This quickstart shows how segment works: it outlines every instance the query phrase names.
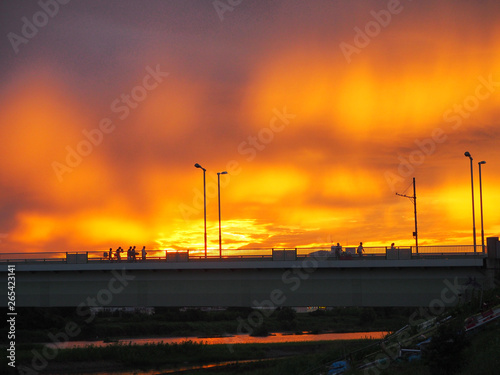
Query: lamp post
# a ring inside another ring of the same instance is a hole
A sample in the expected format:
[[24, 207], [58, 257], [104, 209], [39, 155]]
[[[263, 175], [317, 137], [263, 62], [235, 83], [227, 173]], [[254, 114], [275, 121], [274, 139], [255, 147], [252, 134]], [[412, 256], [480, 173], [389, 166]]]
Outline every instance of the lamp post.
[[479, 172], [480, 192], [480, 200], [481, 220], [481, 230], [482, 248], [482, 252], [484, 255], [485, 251], [484, 230], [483, 217], [483, 211], [482, 192], [482, 183], [481, 170], [481, 166], [487, 162], [483, 161], [482, 161], [478, 163], [479, 167]]
[[222, 258], [221, 231], [221, 214], [220, 195], [220, 176], [221, 174], [225, 174], [229, 173], [226, 171], [222, 171], [224, 172], [217, 172], [218, 178], [218, 203], [219, 223], [219, 254], [220, 258]]
[[475, 217], [474, 198], [474, 194], [473, 173], [473, 159], [471, 155], [467, 150], [464, 154], [464, 155], [470, 159], [471, 176], [471, 180], [472, 200], [472, 209], [473, 229], [473, 238], [474, 250], [474, 254], [476, 254], [476, 238]]
[[194, 166], [203, 170], [203, 175], [204, 195], [204, 244], [205, 254], [205, 258], [207, 258], [207, 233], [206, 214], [206, 180], [205, 176], [206, 172], [206, 169], [201, 166], [200, 164], [196, 163]]

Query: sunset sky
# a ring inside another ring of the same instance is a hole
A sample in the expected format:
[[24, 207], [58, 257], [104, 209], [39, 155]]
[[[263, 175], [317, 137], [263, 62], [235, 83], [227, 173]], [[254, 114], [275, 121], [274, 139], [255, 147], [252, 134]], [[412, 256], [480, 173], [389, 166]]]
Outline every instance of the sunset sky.
[[195, 162], [206, 168], [208, 239], [210, 248], [218, 248], [217, 172], [228, 171], [221, 177], [222, 235], [225, 248], [329, 246], [333, 242], [351, 246], [363, 241], [366, 246], [413, 245], [413, 206], [410, 200], [394, 193], [412, 195], [412, 177], [416, 178], [420, 244], [472, 244], [472, 218], [470, 160], [463, 155], [468, 150], [474, 159], [477, 240], [480, 244], [480, 218], [478, 161], [485, 160], [482, 170], [485, 236], [500, 236], [500, 4], [499, 0], [348, 1], [334, 0], [300, 1], [175, 0], [153, 1], [42, 0], [1, 2], [0, 91], [0, 252], [100, 250], [133, 245], [159, 249], [203, 249], [203, 171], [194, 167]]

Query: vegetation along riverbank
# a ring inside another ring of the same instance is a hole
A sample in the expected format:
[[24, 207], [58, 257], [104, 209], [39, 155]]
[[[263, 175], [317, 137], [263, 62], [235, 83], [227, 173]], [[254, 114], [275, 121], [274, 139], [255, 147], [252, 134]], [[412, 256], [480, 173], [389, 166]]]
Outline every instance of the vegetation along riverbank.
[[[39, 373], [58, 374], [112, 370], [130, 371], [155, 369], [166, 371], [184, 369], [183, 374], [207, 373], [228, 374], [321, 374], [327, 372], [328, 365], [337, 360], [348, 359], [355, 368], [369, 357], [369, 352], [385, 350], [380, 340], [346, 340], [342, 341], [217, 345], [189, 342], [172, 344], [160, 343], [142, 345], [126, 344], [114, 344], [104, 347], [92, 346], [70, 349], [58, 349]], [[500, 318], [465, 333], [464, 327], [474, 314], [487, 314], [498, 307], [500, 290], [496, 289], [457, 307], [445, 310], [439, 317], [425, 321], [433, 314], [425, 309], [364, 308], [342, 308], [299, 314], [290, 309], [281, 309], [266, 317], [260, 326], [263, 333], [279, 331], [297, 332], [304, 331], [368, 331], [374, 327], [388, 331], [395, 331], [406, 325], [417, 342], [432, 337], [427, 354], [422, 356], [420, 360], [410, 362], [394, 357], [389, 365], [376, 368], [378, 374], [420, 374], [424, 375], [445, 374], [496, 374], [500, 364]], [[111, 337], [130, 336], [144, 336], [155, 330], [158, 336], [181, 331], [186, 336], [238, 333], [238, 323], [253, 311], [248, 309], [229, 309], [222, 311], [159, 309], [155, 315], [130, 314], [102, 314], [95, 317], [90, 328], [80, 321], [82, 333], [77, 340], [94, 339], [97, 333], [105, 332]], [[37, 322], [20, 322], [20, 331], [27, 333], [22, 341], [18, 341], [16, 357], [17, 364], [29, 367], [33, 362], [34, 354], [45, 349], [41, 344], [34, 344], [33, 338], [56, 333], [58, 328], [78, 317], [64, 309], [58, 310], [61, 314], [49, 315], [57, 310], [27, 309], [24, 317], [39, 317], [40, 327], [30, 332], [29, 327]], [[436, 326], [432, 331], [423, 331], [409, 323], [415, 320], [416, 310], [421, 321]], [[351, 369], [346, 374], [361, 374], [364, 370]], [[200, 369], [189, 369], [189, 367], [216, 365]], [[6, 368], [5, 358], [1, 358], [2, 368]]]
[[[412, 308], [376, 308], [340, 307], [327, 310], [321, 309], [307, 313], [297, 313], [289, 308], [283, 308], [271, 314], [261, 314], [263, 321], [258, 324], [252, 324], [248, 322], [253, 310], [248, 308], [230, 308], [220, 311], [204, 311], [200, 309], [156, 308], [155, 313], [151, 315], [125, 312], [121, 311], [98, 313], [89, 322], [88, 315], [79, 314], [75, 308], [18, 308], [17, 343], [36, 343], [51, 342], [48, 333], [56, 334], [63, 331], [69, 322], [73, 322], [78, 326], [79, 334], [67, 338], [74, 341], [148, 337], [182, 337], [186, 336], [203, 337], [242, 333], [250, 333], [256, 335], [265, 335], [271, 332], [310, 332], [314, 333], [333, 332], [389, 331], [398, 329], [407, 322], [408, 316], [416, 309]], [[248, 332], [250, 327], [252, 332]]]

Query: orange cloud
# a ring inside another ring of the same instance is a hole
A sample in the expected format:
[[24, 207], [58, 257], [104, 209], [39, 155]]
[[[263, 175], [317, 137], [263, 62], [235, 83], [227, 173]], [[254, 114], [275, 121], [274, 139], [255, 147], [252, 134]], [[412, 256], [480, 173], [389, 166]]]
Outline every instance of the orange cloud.
[[10, 142], [4, 142], [1, 152], [6, 156], [0, 159], [1, 172], [10, 177], [11, 183], [20, 182], [29, 183], [35, 181], [40, 177], [49, 178], [54, 177], [51, 165], [53, 161], [63, 157], [65, 151], [64, 146], [79, 136], [78, 127], [85, 125], [82, 121], [82, 114], [74, 103], [63, 93], [68, 89], [59, 84], [58, 80], [41, 71], [39, 75], [31, 75], [10, 84], [12, 85], [4, 90], [7, 94], [0, 98], [3, 110], [0, 116], [1, 122], [8, 125], [1, 128], [0, 136]]
[[[379, 6], [371, 1], [353, 11], [347, 4], [300, 14], [301, 2], [284, 8], [276, 24], [262, 20], [262, 39], [242, 37], [242, 30], [254, 29], [254, 23], [232, 30], [231, 38], [217, 38], [220, 28], [206, 30], [171, 15], [181, 34], [155, 33], [137, 21], [137, 44], [130, 46], [127, 23], [112, 27], [112, 34], [103, 44], [110, 56], [104, 56], [95, 39], [85, 39], [92, 48], [72, 41], [64, 53], [39, 39], [22, 52], [30, 57], [12, 64], [1, 90], [0, 136], [4, 141], [0, 151], [1, 204], [2, 251], [105, 249], [118, 246], [143, 245], [157, 249], [200, 249], [204, 248], [202, 186], [202, 171], [193, 167], [197, 161], [207, 168], [208, 199], [207, 210], [208, 247], [218, 252], [217, 171], [228, 170], [235, 160], [238, 172], [224, 177], [222, 189], [222, 235], [225, 248], [322, 245], [331, 243], [412, 244], [413, 211], [410, 203], [396, 196], [383, 175], [388, 170], [401, 177], [396, 190], [401, 192], [416, 175], [421, 243], [456, 242], [471, 243], [470, 181], [464, 151], [469, 150], [477, 161], [484, 159], [484, 204], [487, 235], [497, 235], [500, 230], [498, 179], [498, 106], [500, 95], [500, 28], [484, 15], [498, 7], [493, 1], [481, 6], [451, 2], [422, 5], [410, 4], [348, 64], [337, 45], [353, 36], [353, 28]], [[118, 118], [108, 104], [143, 80], [146, 65], [153, 61], [172, 73], [123, 119]], [[66, 163], [69, 147], [73, 149], [85, 138], [83, 131], [93, 129], [108, 115], [117, 128], [59, 179], [53, 168], [53, 162]], [[430, 138], [435, 128], [443, 128], [445, 137], [403, 176], [397, 164], [419, 150], [417, 141]], [[487, 98], [477, 99], [478, 84], [491, 77], [494, 82]], [[288, 122], [273, 122], [276, 111], [294, 115]], [[477, 103], [477, 107], [461, 115], [456, 108]], [[454, 127], [444, 114], [459, 116], [460, 126]], [[479, 198], [476, 172], [476, 216], [479, 229]], [[136, 48], [133, 60], [123, 56], [131, 48]], [[107, 49], [119, 39], [118, 53]], [[85, 59], [68, 58], [74, 50]], [[181, 207], [187, 207], [189, 215], [183, 215]]]
[[236, 202], [242, 200], [249, 202], [254, 202], [265, 205], [271, 205], [289, 199], [293, 199], [298, 196], [307, 194], [309, 176], [297, 170], [282, 166], [278, 168], [264, 168], [260, 169], [252, 168], [248, 168], [240, 175], [233, 178], [231, 184], [224, 191], [225, 195], [232, 201]]

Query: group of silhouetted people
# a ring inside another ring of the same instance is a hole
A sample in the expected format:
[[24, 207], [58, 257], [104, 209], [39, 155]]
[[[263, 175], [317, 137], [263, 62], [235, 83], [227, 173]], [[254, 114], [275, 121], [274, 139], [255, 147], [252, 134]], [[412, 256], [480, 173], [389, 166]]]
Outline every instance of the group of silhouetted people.
[[[140, 253], [137, 251], [135, 246], [130, 246], [128, 250], [127, 251], [127, 261], [130, 262], [136, 262], [137, 260], [137, 255], [141, 254], [142, 260], [145, 261], [147, 253], [144, 245]], [[108, 254], [107, 252], [108, 260], [111, 261], [115, 260], [118, 262], [122, 261], [121, 260], [121, 255], [124, 251], [125, 250], [120, 247], [118, 247], [114, 252], [112, 248], [110, 248]], [[113, 258], [113, 252], [115, 256], [115, 258]]]
[[[331, 247], [332, 252], [334, 252], [337, 259], [344, 259], [344, 257], [348, 256], [350, 257], [351, 255], [346, 253], [342, 251], [342, 247], [339, 242], [338, 244]], [[362, 241], [360, 244], [357, 249], [357, 253], [359, 258], [361, 258], [362, 257], [364, 252], [365, 252]]]

